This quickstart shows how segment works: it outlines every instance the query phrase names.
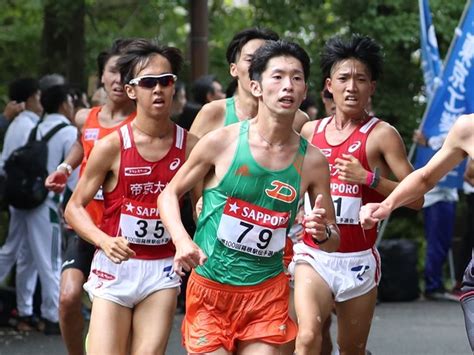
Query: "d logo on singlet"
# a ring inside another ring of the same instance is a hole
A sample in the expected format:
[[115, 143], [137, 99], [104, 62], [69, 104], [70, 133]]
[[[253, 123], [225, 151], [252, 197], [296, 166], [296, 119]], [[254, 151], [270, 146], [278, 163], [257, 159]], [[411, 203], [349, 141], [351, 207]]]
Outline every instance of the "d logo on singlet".
[[289, 203], [293, 202], [296, 198], [297, 194], [296, 190], [290, 185], [277, 180], [271, 181], [271, 186], [273, 186], [273, 189], [265, 189], [266, 195], [270, 197], [284, 202]]

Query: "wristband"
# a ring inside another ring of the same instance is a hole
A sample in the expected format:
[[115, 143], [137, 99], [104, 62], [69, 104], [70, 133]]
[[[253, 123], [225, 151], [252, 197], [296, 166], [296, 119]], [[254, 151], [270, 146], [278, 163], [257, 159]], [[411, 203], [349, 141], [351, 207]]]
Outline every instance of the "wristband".
[[63, 169], [65, 169], [66, 173], [67, 176], [69, 177], [72, 173], [73, 170], [71, 165], [65, 162], [63, 162], [57, 166], [56, 170], [59, 171]]
[[370, 188], [375, 189], [378, 185], [380, 181], [380, 169], [377, 167], [374, 168], [373, 177], [371, 182], [369, 185]]
[[368, 186], [370, 186], [374, 178], [374, 173], [370, 171], [368, 171], [365, 184]]
[[313, 237], [313, 241], [318, 245], [324, 244], [326, 242], [331, 238], [332, 234], [332, 230], [327, 224], [325, 225], [326, 239], [320, 241]]

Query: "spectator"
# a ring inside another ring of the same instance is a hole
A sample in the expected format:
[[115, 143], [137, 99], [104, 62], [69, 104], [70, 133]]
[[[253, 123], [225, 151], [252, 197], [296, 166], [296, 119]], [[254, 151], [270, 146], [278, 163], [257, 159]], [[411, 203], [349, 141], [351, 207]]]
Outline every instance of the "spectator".
[[[26, 236], [26, 230], [24, 229], [23, 214], [24, 212], [9, 205], [10, 219], [8, 233], [4, 244], [0, 249], [0, 281], [4, 279], [10, 272], [14, 264], [17, 263], [16, 276], [16, 285], [17, 307], [19, 315], [19, 322], [16, 327], [20, 330], [33, 330], [32, 325], [36, 326], [37, 322], [33, 320], [33, 298], [37, 277], [37, 271], [32, 265], [31, 260], [22, 252]], [[23, 104], [25, 109], [16, 117], [9, 126], [5, 135], [2, 156], [0, 160], [0, 166], [2, 171], [5, 162], [9, 157], [13, 151], [25, 144], [28, 138], [30, 132], [38, 123], [43, 110], [40, 101], [40, 95], [39, 84], [37, 80], [32, 78], [22, 78], [16, 80], [9, 85], [9, 95], [10, 99]]]

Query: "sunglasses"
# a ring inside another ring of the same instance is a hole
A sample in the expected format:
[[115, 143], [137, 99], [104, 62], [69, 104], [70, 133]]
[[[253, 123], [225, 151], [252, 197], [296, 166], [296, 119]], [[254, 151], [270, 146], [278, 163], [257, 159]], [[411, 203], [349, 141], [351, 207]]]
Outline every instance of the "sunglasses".
[[173, 74], [167, 73], [168, 74], [154, 75], [147, 75], [134, 78], [128, 82], [131, 85], [137, 85], [140, 87], [150, 89], [154, 88], [158, 83], [162, 87], [167, 87], [175, 83], [177, 79], [177, 76]]

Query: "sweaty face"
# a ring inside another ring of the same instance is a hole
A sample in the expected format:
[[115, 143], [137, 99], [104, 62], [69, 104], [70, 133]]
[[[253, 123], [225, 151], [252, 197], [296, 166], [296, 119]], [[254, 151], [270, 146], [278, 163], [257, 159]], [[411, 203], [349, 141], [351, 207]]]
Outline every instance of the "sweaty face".
[[270, 59], [265, 70], [262, 74], [260, 82], [252, 81], [252, 94], [261, 98], [264, 105], [275, 115], [294, 115], [304, 99], [306, 95], [307, 87], [305, 81], [303, 68], [301, 63], [298, 59], [288, 56], [281, 56]]
[[121, 82], [121, 78], [120, 73], [116, 65], [119, 56], [113, 56], [105, 63], [104, 70], [101, 81], [109, 99], [115, 102], [120, 102], [128, 99], [124, 91], [123, 86]]
[[230, 73], [233, 77], [237, 79], [240, 87], [247, 91], [250, 91], [250, 83], [249, 72], [248, 72], [251, 61], [256, 50], [262, 46], [265, 42], [265, 40], [259, 39], [253, 39], [248, 42], [243, 46], [241, 51], [236, 58], [236, 62], [231, 64], [230, 69]]
[[353, 116], [357, 116], [363, 114], [371, 96], [375, 89], [375, 81], [371, 80], [370, 72], [365, 64], [355, 59], [348, 59], [335, 64], [332, 69], [330, 78], [327, 79], [327, 89], [333, 94], [334, 102], [338, 111]]
[[[125, 87], [130, 98], [136, 101], [137, 105], [137, 112], [140, 110], [151, 117], [164, 115], [169, 116], [171, 112], [171, 110], [175, 88], [174, 82], [170, 82], [169, 85], [161, 85], [158, 81], [155, 86], [151, 88], [143, 87], [139, 85], [132, 85], [126, 84]], [[159, 54], [156, 54], [148, 60], [145, 66], [140, 68], [139, 71], [135, 73], [134, 78], [138, 77], [152, 75], [172, 74], [172, 70], [170, 62], [166, 58]]]

